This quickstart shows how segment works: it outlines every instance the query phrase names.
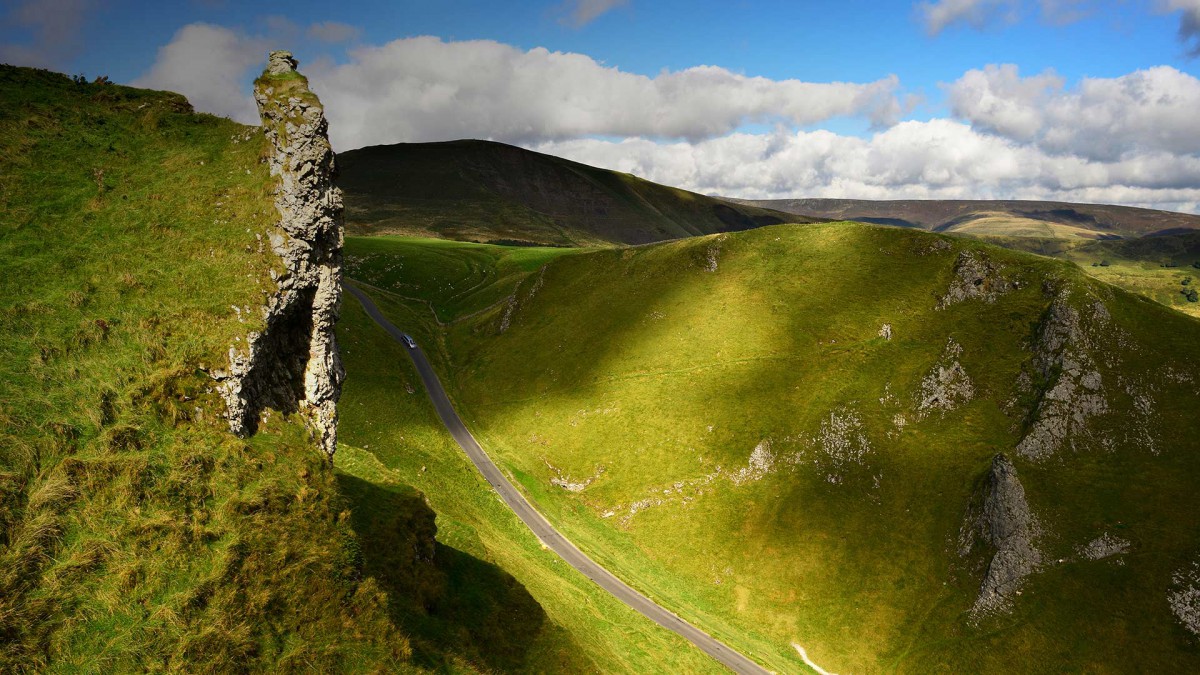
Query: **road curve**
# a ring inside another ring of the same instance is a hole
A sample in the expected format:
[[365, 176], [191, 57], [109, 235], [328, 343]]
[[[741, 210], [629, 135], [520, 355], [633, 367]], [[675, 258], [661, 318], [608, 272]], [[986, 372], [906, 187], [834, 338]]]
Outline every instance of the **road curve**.
[[[661, 626], [681, 635], [710, 656], [739, 674], [766, 675], [769, 671], [654, 602], [626, 584], [589, 558], [558, 532], [521, 494], [505, 477], [477, 443], [455, 411], [434, 371], [418, 345], [407, 350], [423, 382], [436, 411], [448, 430], [476, 467], [502, 499], [544, 544], [589, 579], [627, 605]], [[403, 332], [386, 319], [365, 292], [347, 283], [344, 288], [357, 298], [369, 316], [403, 346]]]

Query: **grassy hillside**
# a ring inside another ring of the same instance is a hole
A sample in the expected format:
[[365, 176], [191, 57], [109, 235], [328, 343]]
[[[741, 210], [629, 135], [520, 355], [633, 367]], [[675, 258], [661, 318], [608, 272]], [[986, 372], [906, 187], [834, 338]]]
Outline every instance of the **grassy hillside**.
[[560, 246], [612, 243], [634, 244], [742, 229], [784, 222], [807, 222], [811, 220], [751, 206], [743, 206], [642, 180], [632, 175], [605, 170], [495, 142], [466, 140], [442, 143], [401, 144], [363, 148], [339, 154], [340, 185], [345, 192], [348, 225], [353, 233], [390, 233], [498, 243], [521, 242]]
[[[263, 325], [261, 308], [279, 261], [266, 243], [278, 220], [262, 131], [193, 111], [181, 95], [78, 81], [45, 71], [0, 66], [0, 305], [0, 672], [511, 672], [525, 669], [588, 672], [597, 669], [521, 584], [492, 564], [436, 543], [437, 522], [423, 495], [348, 448], [335, 473], [298, 419], [269, 412], [257, 435], [243, 441], [231, 435], [209, 371], [226, 365], [227, 351]], [[536, 618], [536, 630], [510, 633], [510, 623]]]
[[988, 200], [906, 200], [882, 201], [827, 199], [797, 199], [793, 200], [748, 200], [743, 203], [769, 207], [792, 213], [916, 228], [970, 237], [1015, 250], [1031, 252], [1075, 262], [1093, 277], [1149, 298], [1190, 315], [1200, 317], [1200, 304], [1191, 300], [1184, 280], [1190, 277], [1200, 257], [1200, 216], [1180, 213], [1118, 206], [1045, 202]]
[[[466, 658], [491, 672], [723, 673], [721, 666], [670, 632], [661, 629], [609, 596], [541, 545], [537, 539], [498, 498], [441, 425], [402, 346], [375, 325], [349, 296], [338, 329], [348, 375], [341, 406], [343, 444], [334, 460], [342, 473], [359, 478], [375, 506], [355, 513], [386, 513], [387, 503], [419, 489], [437, 514], [437, 558], [452, 562], [446, 577], [446, 596], [430, 614], [405, 623], [412, 626], [417, 662], [454, 666]], [[421, 304], [412, 311], [389, 294], [372, 291], [379, 306], [416, 336], [429, 351], [435, 353], [437, 324]], [[427, 648], [438, 660], [422, 655]], [[433, 260], [444, 254], [435, 249]]]
[[941, 232], [961, 231], [965, 234], [993, 236], [1075, 238], [1087, 239], [1143, 236], [1176, 230], [1200, 228], [1200, 215], [1111, 205], [1019, 200], [867, 200], [811, 198], [806, 199], [750, 200], [732, 200], [737, 202], [807, 216], [902, 226]]
[[[560, 257], [519, 283], [511, 299], [472, 316], [474, 305], [449, 312], [463, 319], [440, 328], [422, 301], [391, 307], [401, 325], [416, 325], [426, 343], [443, 339], [442, 366], [466, 420], [492, 455], [574, 542], [654, 598], [779, 671], [803, 671], [796, 645], [832, 672], [1188, 671], [1200, 667], [1200, 645], [1173, 618], [1166, 596], [1176, 574], [1200, 554], [1200, 498], [1193, 488], [1200, 466], [1193, 419], [1198, 400], [1200, 323], [1092, 279], [1060, 262], [915, 231], [842, 224], [772, 227], [630, 249], [595, 251]], [[988, 559], [958, 549], [995, 454], [1012, 457], [1037, 521], [1045, 565], [1027, 579], [1009, 614], [971, 618]], [[1038, 431], [1051, 387], [1068, 375], [1034, 368], [1039, 350], [1062, 315], [1078, 318], [1071, 356], [1093, 367], [1103, 406], [1092, 404], [1058, 449], [1041, 458], [1016, 452], [1023, 438]], [[963, 250], [987, 263], [991, 298], [946, 299]], [[940, 370], [966, 373], [970, 395], [930, 397], [928, 381]], [[1104, 535], [1126, 542], [1126, 552], [1096, 560], [1083, 552]], [[381, 257], [372, 284], [389, 284]], [[437, 304], [432, 290], [411, 295]]]

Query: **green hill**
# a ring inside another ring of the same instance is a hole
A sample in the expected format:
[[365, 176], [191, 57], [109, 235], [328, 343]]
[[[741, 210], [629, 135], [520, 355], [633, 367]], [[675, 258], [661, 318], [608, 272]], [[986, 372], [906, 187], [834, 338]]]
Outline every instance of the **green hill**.
[[1132, 238], [1189, 229], [1200, 229], [1200, 215], [1112, 205], [1025, 200], [868, 200], [808, 198], [803, 199], [749, 200], [730, 200], [739, 203], [774, 209], [798, 215], [911, 227], [933, 231], [985, 236], [1033, 237], [1068, 239], [1095, 239]]
[[[352, 275], [380, 289], [404, 285], [387, 310], [428, 345], [474, 434], [542, 511], [580, 547], [647, 594], [780, 673], [802, 671], [799, 648], [829, 672], [1191, 671], [1200, 668], [1200, 642], [1180, 618], [1199, 610], [1196, 568], [1200, 554], [1200, 444], [1193, 421], [1200, 394], [1200, 323], [1086, 276], [1073, 265], [941, 235], [848, 223], [770, 227], [633, 248], [577, 252], [539, 260], [536, 272], [515, 271], [497, 247], [449, 248], [399, 238], [351, 239]], [[372, 371], [389, 367], [365, 356]]]
[[418, 143], [368, 147], [339, 154], [340, 186], [345, 193], [350, 232], [365, 234], [402, 234], [502, 243], [530, 243], [558, 246], [616, 243], [635, 244], [750, 228], [785, 222], [811, 222], [815, 220], [750, 206], [745, 206], [649, 182], [631, 175], [597, 168], [495, 142], [467, 140], [439, 143]]

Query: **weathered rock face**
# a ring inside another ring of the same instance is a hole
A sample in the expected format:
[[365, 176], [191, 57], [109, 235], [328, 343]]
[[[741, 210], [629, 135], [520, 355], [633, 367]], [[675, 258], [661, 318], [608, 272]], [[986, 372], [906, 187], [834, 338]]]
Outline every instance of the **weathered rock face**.
[[994, 552], [971, 614], [977, 617], [1008, 608], [1014, 595], [1018, 593], [1025, 577], [1037, 570], [1042, 561], [1042, 556], [1034, 543], [1039, 527], [1030, 510], [1014, 466], [1002, 453], [993, 460], [987, 483], [987, 490], [981, 513], [969, 518], [965, 526], [959, 553], [966, 556], [979, 538]]
[[[1088, 436], [1088, 420], [1109, 410], [1102, 386], [1102, 378], [1090, 353], [1091, 345], [1079, 311], [1069, 304], [1069, 292], [1064, 290], [1056, 296], [1042, 322], [1034, 349], [1033, 366], [1048, 388], [1031, 414], [1031, 422], [1025, 435], [1016, 448], [1017, 453], [1029, 459], [1040, 459], [1054, 454], [1069, 442]], [[1099, 303], [1093, 310], [1095, 321], [1107, 321], [1107, 312]]]
[[962, 348], [954, 339], [950, 338], [939, 360], [922, 381], [916, 397], [918, 416], [923, 417], [934, 411], [946, 412], [953, 410], [971, 401], [975, 394], [974, 386], [958, 359], [962, 352]]
[[1002, 276], [1000, 267], [980, 253], [964, 250], [959, 255], [954, 268], [954, 275], [944, 296], [940, 299], [936, 309], [944, 309], [956, 303], [971, 299], [976, 299], [991, 303], [1011, 288], [1012, 284]]
[[229, 371], [216, 373], [232, 432], [245, 436], [255, 432], [263, 409], [304, 413], [325, 454], [332, 458], [337, 442], [337, 404], [344, 376], [333, 328], [338, 317], [341, 292], [343, 227], [342, 196], [333, 184], [336, 174], [334, 154], [327, 138], [327, 123], [319, 100], [307, 89], [307, 82], [295, 71], [296, 61], [288, 52], [272, 52], [265, 74], [255, 84], [255, 95], [266, 135], [273, 147], [270, 159], [271, 174], [278, 178], [275, 203], [280, 216], [279, 231], [270, 235], [271, 245], [283, 264], [283, 273], [271, 272], [278, 286], [264, 308], [265, 330], [248, 335], [245, 349], [231, 348]]
[[1174, 574], [1172, 580], [1172, 588], [1166, 596], [1171, 609], [1177, 620], [1188, 630], [1200, 638], [1200, 563], [1193, 563]]

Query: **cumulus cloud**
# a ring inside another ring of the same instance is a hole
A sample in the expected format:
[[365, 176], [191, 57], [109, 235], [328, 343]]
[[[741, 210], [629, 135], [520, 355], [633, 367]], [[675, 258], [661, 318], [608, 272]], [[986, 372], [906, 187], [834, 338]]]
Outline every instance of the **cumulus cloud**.
[[921, 14], [927, 30], [932, 35], [936, 35], [946, 28], [954, 24], [965, 23], [975, 28], [980, 29], [996, 22], [1012, 23], [1018, 18], [1019, 0], [937, 0], [933, 2], [921, 2], [917, 6]]
[[169, 43], [158, 51], [156, 61], [150, 70], [132, 82], [132, 86], [171, 90], [184, 94], [198, 110], [226, 116], [244, 123], [258, 124], [257, 110], [244, 80], [250, 69], [264, 64], [270, 44], [266, 39], [246, 36], [217, 25], [194, 23], [181, 28]]
[[328, 21], [311, 24], [307, 31], [307, 37], [322, 42], [332, 44], [351, 42], [357, 39], [361, 33], [359, 28], [343, 23]]
[[591, 22], [603, 14], [617, 7], [628, 4], [628, 0], [567, 0], [560, 8], [565, 15], [564, 22], [577, 27], [581, 27]]
[[24, 43], [13, 43], [0, 45], [0, 62], [23, 66], [54, 68], [62, 68], [78, 51], [78, 37], [85, 18], [93, 3], [89, 0], [28, 0], [14, 4], [4, 19], [5, 24], [15, 26], [27, 33], [29, 40]]
[[1169, 66], [1159, 66], [1113, 78], [1085, 78], [1074, 87], [1066, 90], [1062, 79], [1050, 71], [1029, 77], [1021, 77], [1015, 65], [991, 65], [982, 70], [972, 70], [946, 88], [952, 112], [981, 129], [1019, 141], [1034, 143], [1050, 153], [1068, 153], [1094, 159], [1112, 160], [1129, 155], [1155, 151], [1176, 154], [1200, 154], [1200, 80]]
[[700, 139], [725, 134], [746, 123], [809, 125], [839, 116], [862, 116], [881, 127], [895, 122], [903, 110], [896, 96], [900, 82], [893, 76], [869, 83], [816, 83], [745, 76], [716, 66], [699, 66], [649, 77], [607, 67], [585, 55], [536, 49], [525, 51], [493, 41], [446, 42], [434, 37], [417, 37], [349, 50], [349, 62], [341, 65], [315, 65], [308, 74], [327, 105], [336, 147], [349, 148], [375, 143], [479, 137], [518, 142], [596, 135]]
[[820, 197], [883, 199], [1017, 198], [1129, 204], [1190, 211], [1200, 208], [1200, 159], [1157, 153], [1107, 163], [1071, 156], [1055, 156], [1005, 138], [976, 131], [968, 125], [950, 120], [908, 121], [864, 139], [822, 131], [757, 134], [737, 133], [696, 143], [658, 143], [644, 139], [616, 141], [581, 139], [535, 144], [532, 149], [630, 173], [704, 193], [751, 198]]

